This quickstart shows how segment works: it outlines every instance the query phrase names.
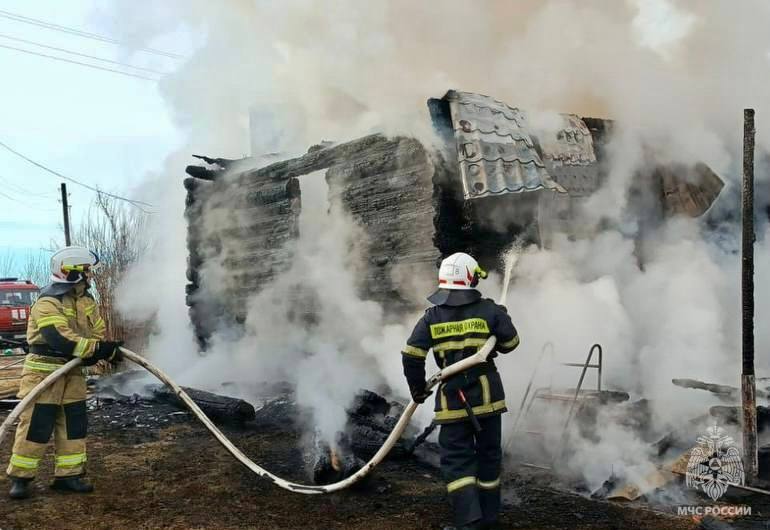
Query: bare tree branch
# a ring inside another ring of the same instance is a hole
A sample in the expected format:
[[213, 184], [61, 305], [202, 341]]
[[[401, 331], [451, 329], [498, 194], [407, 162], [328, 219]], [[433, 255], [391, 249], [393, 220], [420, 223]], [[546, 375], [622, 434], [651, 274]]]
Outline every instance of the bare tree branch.
[[126, 324], [115, 309], [114, 300], [114, 292], [127, 268], [146, 250], [147, 241], [143, 238], [145, 218], [138, 212], [127, 209], [125, 205], [104, 194], [99, 193], [90, 208], [88, 214], [73, 235], [73, 242], [96, 252], [101, 263], [93, 277], [92, 283], [95, 297], [99, 305], [100, 312], [107, 326], [109, 337], [125, 339], [131, 333], [137, 333], [137, 329], [127, 330]]

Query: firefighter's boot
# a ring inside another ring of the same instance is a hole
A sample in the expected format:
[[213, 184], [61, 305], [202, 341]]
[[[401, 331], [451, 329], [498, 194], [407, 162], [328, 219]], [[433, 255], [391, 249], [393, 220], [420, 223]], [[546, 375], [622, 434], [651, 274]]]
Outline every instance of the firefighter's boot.
[[28, 498], [30, 495], [30, 484], [33, 479], [26, 478], [22, 478], [10, 477], [11, 483], [11, 488], [8, 496], [12, 499], [17, 500]]
[[83, 493], [90, 493], [94, 491], [94, 486], [86, 482], [79, 475], [74, 477], [60, 477], [55, 479], [51, 485], [51, 489], [62, 492]]

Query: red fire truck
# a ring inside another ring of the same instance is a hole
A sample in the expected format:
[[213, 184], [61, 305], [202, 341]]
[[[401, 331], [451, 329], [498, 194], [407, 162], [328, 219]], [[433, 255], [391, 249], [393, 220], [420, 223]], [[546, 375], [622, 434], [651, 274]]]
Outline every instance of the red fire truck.
[[26, 344], [26, 334], [27, 322], [31, 306], [36, 299], [40, 289], [29, 280], [21, 281], [16, 278], [0, 278], [0, 348], [16, 348]]

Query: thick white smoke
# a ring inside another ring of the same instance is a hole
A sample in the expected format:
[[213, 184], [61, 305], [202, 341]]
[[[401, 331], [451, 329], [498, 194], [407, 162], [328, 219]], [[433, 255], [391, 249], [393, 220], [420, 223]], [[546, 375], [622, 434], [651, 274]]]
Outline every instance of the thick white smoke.
[[[237, 342], [214, 344], [219, 354], [197, 363], [183, 299], [185, 262], [182, 169], [192, 151], [235, 158], [248, 152], [250, 113], [258, 118], [252, 132], [261, 151], [300, 152], [321, 139], [344, 140], [374, 131], [430, 137], [426, 100], [453, 88], [489, 94], [512, 105], [538, 112], [566, 112], [617, 119], [618, 129], [609, 150], [613, 166], [607, 186], [590, 201], [588, 223], [606, 217], [625, 226], [629, 186], [637, 170], [650, 161], [706, 162], [728, 182], [717, 210], [735, 212], [734, 197], [739, 173], [743, 107], [756, 107], [758, 147], [770, 150], [770, 112], [769, 5], [761, 0], [739, 2], [670, 0], [611, 2], [523, 1], [368, 2], [311, 0], [206, 2], [175, 0], [142, 7], [119, 2], [99, 16], [138, 45], [184, 27], [198, 46], [179, 70], [160, 83], [178, 126], [188, 133], [188, 142], [145, 187], [146, 194], [167, 205], [155, 218], [154, 249], [129, 277], [121, 298], [129, 316], [157, 315], [158, 332], [149, 349], [161, 362], [194, 380], [233, 378], [233, 374], [289, 378], [301, 370], [313, 377], [294, 380], [301, 398], [306, 390], [331, 402], [317, 401], [316, 417], [326, 432], [340, 423], [339, 412], [357, 387], [386, 382], [402, 393], [398, 348], [408, 335], [410, 315], [402, 325], [385, 325], [379, 307], [359, 299], [347, 271], [349, 253], [341, 252], [335, 269], [325, 271], [299, 262], [302, 273], [325, 275], [335, 288], [316, 290], [336, 320], [286, 336], [286, 309], [280, 296], [297, 283], [286, 277], [254, 300], [247, 322], [248, 335]], [[699, 221], [675, 220], [656, 233], [642, 269], [630, 231], [604, 233], [592, 241], [557, 240], [549, 251], [526, 250], [518, 265], [507, 305], [523, 337], [520, 349], [498, 363], [507, 381], [511, 406], [516, 404], [543, 343], [553, 341], [560, 361], [581, 361], [594, 341], [605, 346], [606, 385], [654, 399], [660, 426], [701, 413], [709, 402], [704, 394], [672, 387], [671, 377], [693, 377], [737, 385], [739, 373], [739, 264], [731, 231], [717, 246]], [[757, 365], [767, 371], [770, 330], [760, 324], [770, 316], [770, 247], [762, 236], [757, 249]], [[348, 221], [332, 215], [342, 236], [358, 237]], [[303, 255], [318, 256], [327, 231]], [[606, 431], [611, 445], [623, 446], [626, 436]], [[553, 376], [574, 385], [574, 373]], [[339, 241], [326, 241], [326, 249], [340, 249]], [[498, 297], [492, 281], [486, 295]], [[587, 473], [593, 482], [603, 473]]]

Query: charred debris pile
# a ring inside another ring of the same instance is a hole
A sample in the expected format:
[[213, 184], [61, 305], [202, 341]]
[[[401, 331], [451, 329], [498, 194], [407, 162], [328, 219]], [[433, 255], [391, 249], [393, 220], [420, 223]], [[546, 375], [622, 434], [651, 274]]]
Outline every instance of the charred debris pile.
[[[244, 436], [269, 430], [293, 432], [301, 443], [302, 458], [307, 472], [307, 479], [319, 484], [326, 484], [342, 480], [356, 471], [378, 451], [392, 430], [404, 410], [404, 405], [387, 399], [373, 392], [361, 390], [347, 410], [347, 422], [343, 430], [338, 433], [333, 448], [316, 432], [307, 436], [305, 430], [310, 423], [309, 412], [298, 405], [292, 389], [286, 384], [263, 385], [253, 393], [265, 396], [254, 405], [241, 399], [191, 388], [184, 389], [207, 416], [219, 425], [239, 432]], [[93, 392], [89, 405], [92, 415], [103, 424], [119, 429], [139, 427], [125, 432], [134, 432], [150, 438], [157, 434], [159, 429], [192, 420], [185, 406], [172, 391], [157, 383], [144, 383], [144, 374], [139, 371], [129, 371], [92, 380]], [[438, 467], [438, 453], [434, 443], [425, 441], [416, 427], [410, 426], [389, 455], [389, 459], [415, 458], [426, 465]], [[294, 464], [302, 466], [302, 461]]]
[[[427, 101], [440, 145], [428, 146], [414, 138], [373, 135], [338, 144], [323, 142], [297, 158], [279, 160], [275, 154], [237, 160], [200, 157], [207, 165], [188, 165], [186, 212], [189, 252], [187, 298], [191, 318], [202, 346], [218, 327], [245, 321], [246, 299], [292, 265], [292, 242], [299, 237], [303, 176], [324, 170], [329, 201], [340, 205], [363, 230], [367, 240], [363, 252], [364, 266], [357, 271], [362, 297], [380, 302], [389, 312], [412, 308], [414, 298], [401, 290], [398, 279], [410, 276], [431, 278], [438, 258], [460, 250], [472, 252], [487, 269], [498, 270], [500, 253], [517, 240], [547, 247], [557, 232], [576, 239], [594, 235], [577, 219], [587, 199], [609, 179], [607, 146], [615, 126], [612, 121], [567, 114], [559, 115], [560, 126], [546, 131], [534, 129], [525, 112], [487, 96], [451, 90], [442, 98]], [[641, 170], [633, 190], [633, 207], [644, 211], [649, 230], [671, 215], [699, 216], [708, 210], [724, 186], [720, 178], [702, 163], [690, 167], [653, 164]]]

